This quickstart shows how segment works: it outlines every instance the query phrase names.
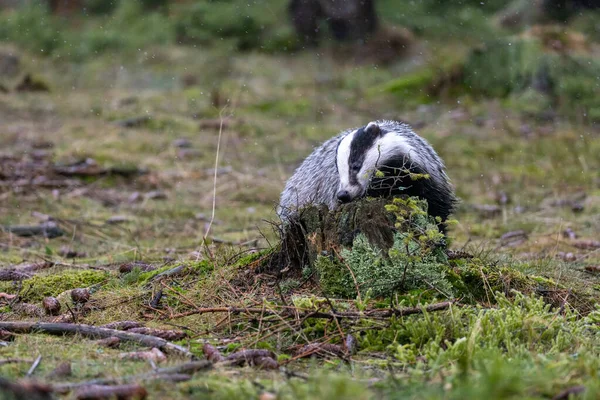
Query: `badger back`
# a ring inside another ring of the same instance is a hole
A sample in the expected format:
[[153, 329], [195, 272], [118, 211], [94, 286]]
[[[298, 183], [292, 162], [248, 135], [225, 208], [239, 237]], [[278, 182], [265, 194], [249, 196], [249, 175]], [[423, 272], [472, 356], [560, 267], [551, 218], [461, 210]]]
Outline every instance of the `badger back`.
[[332, 210], [337, 204], [337, 194], [339, 183], [339, 174], [337, 173], [336, 158], [336, 153], [338, 145], [341, 140], [348, 132], [343, 133], [325, 142], [310, 154], [295, 171], [291, 178], [289, 178], [281, 195], [280, 202], [276, 213], [282, 218], [286, 218], [294, 214], [297, 209], [310, 204], [324, 204]]

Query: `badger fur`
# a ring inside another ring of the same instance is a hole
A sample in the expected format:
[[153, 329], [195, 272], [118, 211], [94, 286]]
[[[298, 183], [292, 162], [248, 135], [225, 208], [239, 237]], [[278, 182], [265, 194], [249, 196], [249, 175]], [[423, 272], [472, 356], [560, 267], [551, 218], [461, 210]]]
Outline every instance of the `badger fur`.
[[428, 143], [414, 132], [406, 123], [382, 120], [368, 123], [365, 127], [345, 131], [325, 142], [306, 158], [287, 182], [282, 194], [277, 212], [283, 220], [295, 214], [296, 210], [309, 204], [326, 204], [331, 211], [340, 203], [345, 203], [364, 196], [381, 196], [385, 197], [401, 194], [405, 194], [422, 198], [428, 201], [428, 213], [445, 221], [454, 208], [456, 199], [442, 160]]

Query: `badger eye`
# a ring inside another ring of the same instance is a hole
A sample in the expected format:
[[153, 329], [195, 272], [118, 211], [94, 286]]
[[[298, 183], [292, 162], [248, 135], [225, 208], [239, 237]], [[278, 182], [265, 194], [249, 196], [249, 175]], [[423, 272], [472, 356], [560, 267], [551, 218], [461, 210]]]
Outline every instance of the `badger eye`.
[[351, 167], [352, 171], [358, 172], [359, 171], [361, 166], [357, 164], [352, 164]]

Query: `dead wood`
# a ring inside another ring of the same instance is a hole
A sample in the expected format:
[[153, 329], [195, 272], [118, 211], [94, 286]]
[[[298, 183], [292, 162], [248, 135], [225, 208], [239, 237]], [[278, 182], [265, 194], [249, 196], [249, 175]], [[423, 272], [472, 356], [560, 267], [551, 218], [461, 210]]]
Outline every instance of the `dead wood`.
[[180, 340], [188, 336], [185, 332], [181, 331], [173, 330], [167, 330], [151, 328], [143, 327], [137, 327], [133, 328], [127, 329], [128, 333], [129, 332], [147, 335], [158, 337], [169, 341], [173, 341]]
[[9, 341], [13, 341], [15, 339], [15, 335], [13, 333], [6, 330], [0, 329], [0, 340], [5, 342]]
[[268, 358], [275, 359], [275, 354], [269, 350], [257, 349], [250, 349], [236, 352], [226, 357], [224, 361], [232, 364], [233, 365], [238, 365], [240, 366], [246, 364], [255, 365], [255, 359]]
[[283, 307], [280, 311], [268, 310], [261, 308], [218, 307], [204, 308], [200, 308], [171, 316], [171, 318], [178, 318], [196, 314], [219, 313], [225, 313], [238, 314], [243, 313], [269, 315], [290, 316], [303, 319], [310, 318], [332, 319], [336, 318], [343, 319], [362, 319], [366, 318], [379, 319], [386, 319], [395, 316], [399, 317], [426, 312], [438, 311], [447, 309], [455, 302], [450, 301], [431, 304], [424, 307], [409, 307], [398, 309], [393, 308], [383, 309], [375, 309], [363, 312], [349, 312], [303, 311], [293, 307]]
[[93, 400], [118, 398], [123, 400], [130, 399], [138, 399], [142, 400], [147, 398], [147, 393], [146, 389], [139, 385], [135, 384], [127, 384], [129, 385], [107, 386], [93, 385], [82, 388], [75, 394], [75, 398], [79, 400]]
[[31, 263], [21, 264], [14, 266], [15, 269], [22, 272], [30, 273], [34, 273], [38, 271], [53, 267], [55, 263], [47, 261], [43, 261], [45, 262]]
[[25, 237], [42, 236], [49, 239], [59, 237], [64, 235], [64, 231], [63, 231], [54, 223], [47, 223], [34, 226], [5, 226], [0, 229], [5, 231], [21, 237]]
[[592, 240], [575, 240], [577, 241], [572, 241], [570, 244], [575, 247], [580, 249], [587, 250], [592, 250], [599, 249], [600, 247], [600, 241]]
[[143, 324], [139, 322], [133, 321], [129, 321], [125, 320], [127, 321], [118, 321], [110, 323], [100, 326], [101, 328], [112, 329], [120, 330], [125, 331], [134, 328], [138, 328], [143, 326]]
[[128, 376], [120, 378], [101, 378], [83, 382], [59, 384], [53, 386], [54, 390], [59, 393], [66, 393], [77, 388], [93, 385], [105, 385], [114, 383], [119, 381], [123, 382], [153, 380], [161, 380], [168, 376], [184, 374], [187, 375], [193, 374], [200, 371], [204, 371], [212, 368], [213, 363], [204, 359], [203, 361], [194, 361], [170, 367], [159, 368], [155, 369], [148, 373]]
[[147, 351], [137, 351], [125, 353], [121, 353], [119, 356], [120, 359], [143, 360], [145, 360], [156, 363], [164, 362], [167, 358], [163, 352], [156, 348], [152, 348], [151, 350]]
[[52, 392], [52, 387], [48, 385], [31, 381], [22, 381], [12, 382], [5, 378], [0, 377], [0, 393], [12, 396], [13, 399], [18, 400], [49, 400], [53, 399]]
[[100, 346], [111, 348], [117, 348], [120, 344], [120, 339], [116, 337], [112, 336], [107, 338], [96, 341], [96, 344]]
[[148, 281], [153, 281], [158, 280], [164, 277], [171, 277], [180, 275], [185, 269], [185, 265], [180, 265], [175, 267], [157, 274]]
[[41, 361], [42, 357], [40, 354], [33, 363], [32, 365], [26, 374], [27, 377], [30, 377], [39, 365]]
[[304, 208], [286, 222], [281, 233], [282, 239], [280, 247], [271, 257], [260, 272], [277, 272], [289, 267], [291, 271], [301, 271], [305, 265], [312, 265], [318, 255], [332, 254], [341, 247], [351, 248], [357, 234], [363, 234], [371, 245], [383, 250], [389, 249], [394, 244], [394, 236], [397, 230], [394, 215], [387, 211], [385, 207], [390, 199], [378, 198], [368, 201], [359, 201], [341, 205], [333, 212], [329, 212], [326, 206], [311, 206]]
[[69, 177], [88, 177], [113, 176], [121, 176], [128, 178], [146, 173], [144, 171], [137, 168], [125, 167], [116, 167], [106, 168], [99, 166], [95, 159], [87, 158], [67, 165], [54, 165], [52, 168], [52, 172], [58, 175]]
[[576, 396], [574, 395], [580, 394], [584, 392], [586, 388], [582, 385], [578, 385], [566, 389], [553, 397], [552, 396], [552, 400], [565, 400], [571, 398], [571, 395]]
[[17, 270], [10, 268], [12, 269], [4, 269], [0, 270], [0, 281], [19, 281], [31, 278], [33, 276], [31, 275]]
[[16, 322], [0, 322], [0, 328], [15, 333], [27, 333], [40, 332], [59, 335], [70, 334], [79, 334], [85, 337], [92, 338], [107, 338], [113, 336], [121, 340], [134, 342], [151, 348], [155, 347], [168, 353], [177, 354], [191, 359], [195, 359], [194, 355], [183, 347], [157, 337], [135, 333], [126, 332], [110, 329], [81, 324], [59, 323], [29, 322], [18, 321]]
[[296, 353], [297, 358], [302, 358], [315, 356], [320, 357], [332, 357], [345, 358], [347, 357], [347, 353], [343, 346], [335, 344], [327, 343], [311, 343], [300, 348]]
[[205, 356], [209, 361], [214, 362], [220, 362], [225, 360], [225, 357], [223, 357], [216, 347], [213, 346], [208, 343], [205, 343], [202, 349]]

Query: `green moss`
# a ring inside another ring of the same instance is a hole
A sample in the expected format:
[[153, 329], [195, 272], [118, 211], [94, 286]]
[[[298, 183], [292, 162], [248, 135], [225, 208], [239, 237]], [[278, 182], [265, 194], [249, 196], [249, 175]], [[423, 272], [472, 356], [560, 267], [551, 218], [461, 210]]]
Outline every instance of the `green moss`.
[[[445, 241], [434, 220], [426, 212], [426, 203], [420, 199], [407, 197], [401, 197], [386, 201], [365, 199], [355, 204], [353, 216], [358, 215], [368, 216], [368, 220], [381, 219], [383, 223], [364, 224], [349, 246], [328, 255], [319, 254], [313, 264], [320, 286], [326, 294], [332, 296], [352, 298], [360, 292], [363, 296], [367, 293], [377, 297], [386, 296], [414, 289], [424, 289], [437, 291], [446, 297], [451, 297], [453, 293], [452, 287], [446, 279], [444, 265], [447, 261], [444, 251]], [[351, 216], [341, 211], [340, 217], [336, 219], [335, 224], [339, 231], [335, 237], [341, 238], [340, 243], [344, 247], [349, 224], [346, 220]], [[397, 231], [391, 234], [391, 245], [377, 234], [384, 226], [389, 225], [388, 215]]]
[[253, 266], [251, 267], [257, 268], [261, 266], [264, 261], [265, 263], [269, 255], [273, 253], [274, 249], [264, 249], [259, 251], [246, 255], [238, 259], [233, 266], [234, 270], [235, 269], [243, 267], [248, 267]]
[[436, 78], [437, 74], [431, 69], [427, 68], [422, 70], [393, 80], [373, 89], [369, 93], [372, 95], [379, 95], [381, 91], [397, 95], [403, 98], [410, 98], [416, 96], [416, 100], [423, 102], [429, 101], [426, 89]]
[[50, 275], [37, 275], [29, 279], [23, 281], [23, 288], [31, 287], [31, 290], [24, 290], [24, 299], [27, 301], [38, 301], [48, 296], [55, 296], [70, 289], [88, 287], [105, 281], [110, 275], [108, 272], [95, 270], [69, 270]]
[[349, 271], [337, 257], [318, 255], [313, 265], [314, 269], [317, 273], [319, 284], [324, 293], [329, 296], [345, 298], [354, 298], [357, 294], [356, 287], [353, 282], [352, 277]]

